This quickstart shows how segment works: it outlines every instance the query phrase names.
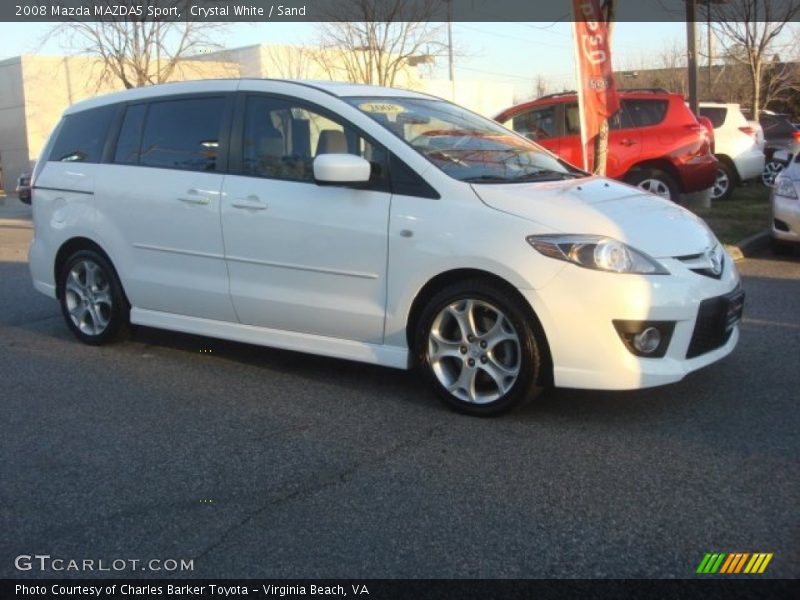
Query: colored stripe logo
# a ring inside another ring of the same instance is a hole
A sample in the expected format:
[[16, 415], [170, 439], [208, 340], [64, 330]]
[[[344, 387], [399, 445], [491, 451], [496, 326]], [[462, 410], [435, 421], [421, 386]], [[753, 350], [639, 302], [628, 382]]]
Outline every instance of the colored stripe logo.
[[765, 572], [767, 566], [773, 557], [773, 553], [706, 553], [697, 568], [696, 573], [701, 574], [737, 574], [741, 573], [748, 574], [760, 574]]

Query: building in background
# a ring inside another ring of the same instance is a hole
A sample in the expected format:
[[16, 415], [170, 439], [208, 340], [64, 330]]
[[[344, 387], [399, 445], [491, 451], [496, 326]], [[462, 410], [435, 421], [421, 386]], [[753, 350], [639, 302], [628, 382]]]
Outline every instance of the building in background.
[[[17, 178], [21, 173], [30, 171], [48, 136], [66, 107], [83, 99], [124, 89], [118, 80], [102, 80], [102, 64], [98, 59], [84, 56], [53, 56], [25, 55], [0, 61], [0, 185], [8, 195], [13, 192]], [[336, 50], [282, 45], [260, 44], [199, 55], [181, 62], [173, 75], [172, 80], [187, 80], [243, 77], [342, 81], [349, 79]], [[437, 80], [426, 77], [425, 60], [402, 67], [397, 75], [393, 86], [431, 94], [454, 102], [485, 116], [491, 116], [513, 103], [513, 85], [493, 81], [473, 80]]]
[[[101, 81], [102, 65], [98, 59], [80, 56], [54, 56], [24, 55], [0, 61], [0, 169], [3, 188], [7, 195], [14, 191], [17, 178], [21, 173], [30, 171], [48, 136], [66, 107], [84, 99], [124, 89], [122, 83], [117, 80]], [[175, 71], [174, 80], [200, 79], [239, 76], [239, 65], [207, 61], [183, 61]]]

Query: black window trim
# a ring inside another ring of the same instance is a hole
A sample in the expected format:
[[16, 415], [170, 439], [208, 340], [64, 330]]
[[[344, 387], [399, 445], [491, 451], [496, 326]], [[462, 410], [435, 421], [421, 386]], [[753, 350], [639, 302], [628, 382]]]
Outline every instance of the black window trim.
[[[225, 91], [221, 92], [200, 92], [161, 96], [139, 99], [120, 103], [120, 108], [112, 127], [113, 138], [108, 140], [106, 149], [108, 153], [104, 155], [104, 163], [137, 168], [147, 168], [223, 175], [229, 172], [228, 168], [230, 157], [230, 132], [234, 108], [235, 92]], [[224, 99], [223, 110], [218, 139], [219, 145], [217, 158], [214, 171], [199, 171], [195, 169], [170, 166], [147, 165], [139, 163], [135, 164], [114, 162], [117, 147], [121, 130], [128, 107], [145, 104], [145, 113], [139, 135], [139, 150], [141, 154], [141, 146], [151, 106], [156, 103], [202, 99], [219, 98]]]

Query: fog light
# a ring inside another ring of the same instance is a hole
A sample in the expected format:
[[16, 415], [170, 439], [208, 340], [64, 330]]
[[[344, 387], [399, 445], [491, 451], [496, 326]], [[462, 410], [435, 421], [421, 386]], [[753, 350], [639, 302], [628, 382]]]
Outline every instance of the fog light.
[[645, 329], [633, 337], [633, 345], [638, 351], [644, 354], [650, 354], [658, 348], [661, 342], [661, 332], [656, 328], [651, 326]]
[[664, 357], [669, 346], [675, 327], [675, 321], [641, 321], [613, 320], [613, 324], [626, 348], [633, 354], [640, 357], [653, 358], [660, 358]]

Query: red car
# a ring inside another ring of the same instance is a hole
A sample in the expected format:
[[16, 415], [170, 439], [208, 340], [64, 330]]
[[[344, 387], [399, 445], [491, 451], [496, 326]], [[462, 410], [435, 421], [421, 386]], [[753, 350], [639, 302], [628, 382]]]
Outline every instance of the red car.
[[[620, 92], [621, 108], [609, 121], [610, 128], [607, 167], [607, 175], [677, 202], [681, 193], [693, 193], [710, 188], [716, 180], [717, 162], [711, 150], [712, 139], [706, 127], [701, 124], [687, 106], [682, 96], [661, 90], [630, 90]], [[566, 92], [547, 96], [509, 108], [495, 117], [497, 121], [534, 141], [575, 165], [582, 166], [578, 104], [576, 92]]]

